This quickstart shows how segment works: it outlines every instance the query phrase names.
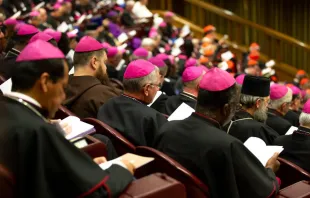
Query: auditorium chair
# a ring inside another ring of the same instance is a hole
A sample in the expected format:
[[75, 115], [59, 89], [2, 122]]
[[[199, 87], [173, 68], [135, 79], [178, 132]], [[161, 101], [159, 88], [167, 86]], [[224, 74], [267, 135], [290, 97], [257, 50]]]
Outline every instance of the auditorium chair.
[[152, 148], [142, 146], [136, 147], [136, 154], [138, 155], [155, 158], [155, 160], [143, 166], [136, 170], [135, 175], [138, 178], [154, 173], [159, 172], [165, 173], [184, 184], [186, 188], [186, 193], [188, 198], [207, 198], [209, 194], [208, 187], [195, 176], [181, 165], [180, 164], [163, 153]]
[[54, 119], [63, 119], [69, 116], [77, 116], [69, 110], [64, 106], [61, 105], [55, 115]]
[[12, 175], [4, 166], [0, 164], [0, 198], [13, 198], [14, 196], [14, 179]]
[[99, 140], [91, 136], [88, 135], [83, 138], [84, 139], [85, 139], [88, 144], [88, 145], [80, 149], [82, 150], [86, 153], [91, 157], [93, 158], [93, 159], [98, 157], [102, 157], [102, 156], [107, 158], [107, 149], [105, 144]]
[[289, 161], [282, 158], [278, 158], [281, 164], [280, 168], [276, 174], [281, 180], [281, 188], [285, 188], [286, 187], [302, 180], [310, 181], [310, 174], [306, 171], [295, 164]]
[[139, 179], [132, 182], [128, 187], [121, 195], [119, 198], [186, 198], [186, 194], [185, 189], [183, 184], [182, 184], [178, 181], [170, 177], [165, 174], [159, 173], [155, 173]]
[[112, 142], [118, 155], [120, 156], [127, 153], [134, 153], [135, 151], [135, 146], [131, 143], [124, 137], [118, 132], [114, 129], [101, 121], [98, 120], [93, 118], [84, 118], [86, 119], [82, 119], [82, 121], [90, 124], [94, 126], [96, 130], [96, 133], [104, 135], [108, 137]]
[[309, 198], [310, 196], [310, 185], [308, 181], [300, 181], [281, 190], [280, 191], [278, 196], [277, 194], [277, 198]]

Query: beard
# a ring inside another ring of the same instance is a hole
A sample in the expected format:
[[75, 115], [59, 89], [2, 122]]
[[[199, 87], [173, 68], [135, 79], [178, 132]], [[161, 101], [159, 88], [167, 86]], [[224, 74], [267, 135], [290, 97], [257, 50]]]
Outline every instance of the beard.
[[254, 120], [256, 120], [260, 122], [265, 123], [266, 119], [267, 121], [268, 116], [267, 111], [268, 113], [268, 107], [264, 105], [262, 106], [254, 112], [253, 116], [254, 118]]
[[95, 77], [104, 85], [105, 85], [109, 86], [110, 84], [110, 80], [107, 73], [104, 72], [101, 66], [100, 66], [98, 70], [96, 72]]

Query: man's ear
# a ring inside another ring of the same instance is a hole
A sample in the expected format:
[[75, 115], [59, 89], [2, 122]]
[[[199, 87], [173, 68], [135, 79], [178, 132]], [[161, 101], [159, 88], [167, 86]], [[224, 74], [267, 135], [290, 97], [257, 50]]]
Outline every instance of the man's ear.
[[149, 94], [149, 89], [150, 85], [148, 83], [147, 85], [143, 87], [143, 94], [146, 96], [150, 95]]
[[48, 73], [44, 72], [46, 73], [43, 73], [40, 77], [39, 81], [41, 88], [44, 93], [48, 92], [48, 88], [49, 78], [50, 77]]
[[255, 102], [255, 105], [258, 110], [259, 108], [261, 104], [259, 104], [263, 101], [261, 99], [257, 99]]
[[230, 105], [229, 104], [225, 104], [222, 109], [221, 112], [221, 114], [225, 117], [227, 117], [230, 113]]
[[97, 70], [98, 67], [97, 62], [98, 61], [96, 56], [93, 56], [90, 61], [91, 67], [95, 70]]

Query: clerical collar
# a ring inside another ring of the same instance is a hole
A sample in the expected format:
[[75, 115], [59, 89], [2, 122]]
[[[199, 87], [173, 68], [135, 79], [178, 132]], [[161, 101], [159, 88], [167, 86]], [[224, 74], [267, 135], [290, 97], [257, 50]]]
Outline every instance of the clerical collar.
[[212, 118], [208, 116], [201, 114], [197, 112], [194, 112], [192, 115], [202, 118], [208, 122], [209, 123], [220, 129], [221, 129], [221, 126], [219, 122]]
[[34, 99], [24, 94], [16, 92], [12, 92], [8, 93], [5, 93], [4, 96], [19, 103], [23, 105], [32, 111], [37, 115], [43, 119], [44, 121], [48, 122], [48, 115], [49, 115], [47, 110], [42, 109], [41, 105]]
[[197, 99], [197, 97], [192, 94], [191, 94], [187, 92], [183, 91], [183, 92], [179, 94], [185, 97], [189, 98], [196, 101]]
[[29, 96], [19, 92], [8, 92], [10, 93], [5, 93], [4, 95], [13, 97], [21, 99], [36, 106], [40, 108], [42, 108], [42, 107], [38, 101]]
[[268, 112], [268, 113], [273, 115], [283, 117], [283, 115], [281, 113], [274, 109], [270, 109], [269, 107]]
[[133, 97], [129, 96], [125, 94], [122, 94], [122, 96], [123, 96], [134, 101], [138, 102], [138, 103], [146, 105], [146, 103]]

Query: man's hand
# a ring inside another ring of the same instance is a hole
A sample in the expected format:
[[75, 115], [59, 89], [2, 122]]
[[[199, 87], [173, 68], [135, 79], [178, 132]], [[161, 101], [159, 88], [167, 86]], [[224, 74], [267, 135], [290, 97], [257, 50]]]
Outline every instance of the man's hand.
[[96, 157], [98, 158], [94, 158], [93, 161], [97, 164], [99, 165], [108, 161], [106, 159], [105, 157]]
[[265, 167], [267, 168], [271, 168], [273, 171], [274, 172], [276, 173], [278, 170], [280, 166], [280, 163], [277, 159], [279, 155], [279, 153], [275, 153], [268, 161]]
[[126, 166], [128, 171], [133, 175], [135, 171], [135, 167], [134, 166], [130, 161], [126, 160], [121, 160], [122, 163]]

